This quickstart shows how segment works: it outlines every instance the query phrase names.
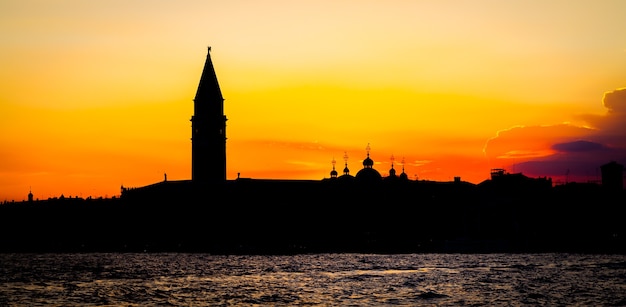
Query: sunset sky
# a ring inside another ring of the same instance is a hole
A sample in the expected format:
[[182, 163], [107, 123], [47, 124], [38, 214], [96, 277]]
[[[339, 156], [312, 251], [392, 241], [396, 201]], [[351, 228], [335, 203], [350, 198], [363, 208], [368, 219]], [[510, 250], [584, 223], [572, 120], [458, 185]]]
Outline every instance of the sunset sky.
[[344, 152], [352, 175], [360, 169], [369, 143], [375, 170], [387, 176], [393, 155], [398, 173], [403, 167], [411, 179], [450, 181], [456, 176], [476, 184], [489, 178], [490, 168], [503, 168], [533, 177], [548, 176], [556, 182], [599, 180], [599, 166], [613, 160], [626, 165], [626, 0], [414, 1], [326, 1], [134, 1], [63, 1], [0, 0], [0, 201], [25, 199], [30, 190], [38, 200], [56, 196], [109, 197], [120, 194], [120, 186], [138, 187], [164, 180], [191, 179], [191, 122], [194, 98], [209, 46], [225, 102], [228, 180], [238, 177], [294, 179], [327, 179], [335, 158], [339, 173], [344, 169]]

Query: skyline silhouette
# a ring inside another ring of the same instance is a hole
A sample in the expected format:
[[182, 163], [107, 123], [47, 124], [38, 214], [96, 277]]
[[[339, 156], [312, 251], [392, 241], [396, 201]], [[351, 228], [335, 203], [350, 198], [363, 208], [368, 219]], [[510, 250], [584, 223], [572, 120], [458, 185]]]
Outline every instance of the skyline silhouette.
[[[349, 155], [344, 151], [344, 170], [340, 176], [333, 157], [329, 178], [314, 180], [240, 178], [228, 180], [226, 153], [228, 149], [223, 97], [213, 64], [209, 47], [194, 101], [194, 111], [191, 117], [191, 179], [169, 180], [166, 172], [160, 181], [143, 186], [120, 187], [121, 197], [101, 198], [63, 196], [39, 200], [30, 191], [25, 202], [4, 202], [0, 207], [0, 252], [203, 252], [223, 254], [373, 253], [460, 252], [486, 253], [495, 252], [553, 252], [626, 253], [625, 230], [618, 213], [626, 196], [623, 186], [624, 166], [614, 161], [601, 165], [601, 182], [593, 183], [554, 185], [550, 177], [531, 178], [521, 173], [510, 173], [503, 169], [492, 169], [488, 180], [475, 185], [456, 176], [453, 181], [410, 180], [403, 166], [397, 175], [393, 155], [387, 176], [383, 176], [375, 166], [370, 144], [365, 145], [361, 168], [349, 166]], [[20, 227], [31, 231], [14, 233]]]
[[619, 13], [626, 9], [620, 0], [597, 3], [491, 2], [465, 3], [457, 1], [373, 3], [332, 2], [244, 4], [237, 1], [221, 4], [186, 2], [173, 6], [169, 4], [137, 4], [29, 5], [19, 1], [6, 1], [1, 12], [3, 33], [0, 81], [2, 85], [0, 140], [0, 200], [24, 200], [31, 191], [37, 199], [70, 195], [84, 198], [119, 195], [119, 186], [143, 186], [160, 180], [166, 172], [170, 181], [191, 179], [189, 128], [193, 96], [204, 55], [199, 51], [208, 43], [215, 46], [215, 65], [223, 87], [228, 125], [227, 178], [303, 179], [318, 180], [329, 176], [330, 161], [349, 154], [351, 164], [360, 165], [364, 145], [372, 144], [376, 170], [386, 177], [394, 155], [410, 179], [452, 181], [456, 177], [476, 184], [488, 179], [492, 167], [536, 177], [551, 177], [554, 183], [600, 181], [600, 166], [612, 160], [626, 165], [624, 65], [625, 47], [617, 40], [626, 22]]
[[[196, 197], [205, 197], [206, 189], [219, 188], [228, 182], [227, 173], [227, 139], [226, 126], [227, 118], [225, 114], [224, 99], [211, 56], [211, 48], [209, 45], [193, 104], [193, 113], [191, 117], [191, 179], [179, 180], [173, 184], [167, 178], [167, 173], [163, 173], [163, 181], [141, 187], [121, 187], [121, 196], [139, 201], [143, 199], [155, 201], [160, 197], [171, 198], [192, 199]], [[391, 185], [405, 186], [411, 181], [418, 182], [418, 178], [411, 180], [405, 172], [404, 161], [402, 161], [402, 172], [396, 176], [394, 155], [390, 157], [391, 164], [387, 175], [382, 175], [374, 166], [376, 162], [370, 157], [371, 147], [369, 142], [365, 148], [365, 157], [362, 161], [362, 168], [352, 173], [348, 167], [349, 155], [344, 151], [344, 165], [343, 174], [339, 175], [335, 168], [336, 160], [332, 160], [332, 169], [329, 177], [317, 182], [329, 181], [344, 188], [354, 186], [375, 187], [387, 189]], [[521, 173], [509, 173], [505, 168], [493, 168], [489, 179], [482, 181], [479, 185], [494, 185], [505, 190], [527, 185], [540, 189], [536, 193], [542, 194], [544, 190], [553, 188], [552, 177], [530, 178]], [[600, 180], [588, 181], [608, 191], [622, 191], [624, 187], [624, 166], [613, 160], [598, 167], [601, 169]], [[301, 181], [283, 178], [273, 181], [277, 186], [292, 185], [302, 185], [301, 190], [310, 185], [314, 180]], [[238, 172], [236, 180], [249, 180], [244, 185], [258, 185], [268, 187], [263, 178], [241, 178]], [[471, 187], [476, 185], [462, 181], [460, 176], [456, 176], [453, 181], [455, 185], [466, 184]], [[35, 199], [32, 190], [28, 190], [28, 202], [32, 203]], [[586, 147], [589, 142], [579, 141], [572, 147], [576, 151], [582, 142]], [[420, 185], [426, 182], [440, 184], [447, 181], [422, 180]], [[284, 193], [279, 189], [271, 188], [277, 194]], [[65, 196], [61, 193], [60, 200], [65, 200]], [[489, 191], [497, 193], [501, 191]]]
[[[190, 119], [191, 125], [191, 176], [188, 182], [213, 183], [227, 182], [227, 146], [226, 127], [227, 117], [224, 113], [224, 101], [216, 72], [211, 57], [211, 48], [209, 45], [207, 55], [193, 103], [193, 114]], [[369, 142], [365, 148], [366, 157], [361, 161], [363, 168], [351, 174], [348, 165], [349, 155], [344, 151], [344, 165], [343, 174], [339, 176], [335, 168], [336, 160], [332, 160], [332, 169], [329, 173], [329, 179], [354, 179], [360, 182], [382, 182], [383, 178], [388, 181], [392, 179], [399, 178], [405, 181], [410, 180], [405, 171], [404, 158], [401, 165], [403, 171], [397, 177], [395, 167], [395, 157], [391, 154], [389, 171], [383, 175], [374, 166], [375, 162], [370, 156], [371, 147]], [[624, 165], [612, 160], [595, 166], [599, 170], [595, 175], [595, 180], [587, 180], [587, 182], [609, 186], [620, 190], [624, 188]], [[570, 143], [556, 144], [552, 147], [559, 151], [567, 151], [597, 154], [598, 150], [607, 149], [611, 150], [615, 148], [604, 148], [602, 144], [586, 141], [575, 141]], [[614, 108], [617, 100], [622, 99], [611, 97], [623, 95], [619, 92], [612, 92], [605, 95], [605, 107]], [[480, 182], [481, 184], [494, 179], [494, 171], [500, 175], [509, 175], [505, 168], [491, 168], [491, 178]], [[142, 187], [133, 187], [129, 188], [122, 185], [121, 194], [137, 189]], [[30, 203], [35, 199], [31, 187], [27, 196]], [[569, 184], [569, 167], [565, 182], [557, 182], [557, 184]], [[589, 159], [588, 163], [601, 163], [600, 159]], [[510, 175], [527, 177], [521, 171]], [[461, 176], [454, 176], [454, 182], [461, 182]], [[163, 173], [163, 183], [167, 183], [167, 173]], [[549, 186], [554, 186], [551, 178], [543, 177], [549, 180]], [[241, 179], [238, 171], [236, 180]], [[64, 199], [65, 195], [61, 194], [60, 199]], [[282, 180], [289, 180], [289, 178], [278, 178]], [[254, 178], [262, 180], [267, 178]]]

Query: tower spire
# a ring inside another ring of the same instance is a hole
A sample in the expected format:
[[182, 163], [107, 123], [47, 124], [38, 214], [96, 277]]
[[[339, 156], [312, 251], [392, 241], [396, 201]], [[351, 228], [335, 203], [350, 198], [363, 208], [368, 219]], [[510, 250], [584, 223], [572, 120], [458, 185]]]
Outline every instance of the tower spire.
[[213, 64], [211, 58], [211, 48], [209, 45], [205, 63], [194, 100], [194, 113], [196, 116], [198, 112], [198, 108], [211, 107], [223, 114], [223, 101], [224, 101]]
[[224, 114], [224, 101], [210, 55], [211, 47], [209, 46], [207, 52], [207, 56], [194, 100], [194, 114], [191, 118], [192, 126], [192, 180], [202, 182], [221, 182], [226, 180], [226, 117]]

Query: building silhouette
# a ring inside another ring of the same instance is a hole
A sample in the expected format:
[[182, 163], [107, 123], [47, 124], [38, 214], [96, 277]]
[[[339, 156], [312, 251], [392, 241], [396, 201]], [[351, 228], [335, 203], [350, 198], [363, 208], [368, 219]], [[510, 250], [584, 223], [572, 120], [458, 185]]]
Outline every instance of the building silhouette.
[[226, 180], [226, 123], [227, 119], [224, 113], [224, 99], [222, 95], [210, 54], [211, 47], [208, 47], [207, 56], [198, 87], [194, 100], [194, 113], [191, 118], [192, 134], [192, 171], [191, 177], [193, 182], [222, 182]]
[[[35, 202], [31, 192], [26, 203], [0, 206], [0, 251], [48, 252], [53, 251], [173, 251], [223, 253], [305, 253], [334, 252], [399, 253], [430, 252], [617, 252], [626, 254], [626, 228], [622, 213], [626, 198], [623, 188], [623, 166], [614, 162], [602, 166], [602, 184], [569, 184], [553, 187], [551, 178], [531, 178], [519, 173], [509, 173], [502, 169], [492, 169], [490, 178], [478, 184], [461, 181], [460, 176], [449, 182], [409, 179], [405, 171], [403, 158], [401, 174], [397, 174], [393, 155], [387, 177], [375, 170], [370, 145], [366, 147], [361, 169], [356, 172], [349, 170], [348, 154], [344, 153], [343, 171], [338, 171], [334, 157], [329, 177], [317, 180], [267, 179], [238, 178], [226, 180], [226, 117], [224, 113], [224, 101], [212, 62], [209, 48], [194, 101], [194, 113], [191, 118], [192, 134], [192, 164], [190, 180], [169, 180], [164, 172], [162, 181], [136, 188], [121, 187], [122, 197], [106, 199], [81, 199], [67, 196]], [[38, 229], [16, 234], [15, 229]]]
[[[247, 186], [252, 182], [269, 182], [263, 179], [242, 178], [238, 175], [236, 180], [227, 180], [226, 175], [226, 124], [227, 118], [224, 112], [224, 100], [211, 56], [211, 47], [208, 47], [206, 58], [194, 100], [194, 113], [191, 118], [192, 142], [191, 180], [168, 181], [166, 176], [164, 181], [138, 188], [127, 188], [122, 186], [122, 196], [132, 194], [145, 196], [166, 193], [179, 195], [184, 194], [203, 193], [210, 184], [232, 184], [245, 180]], [[404, 161], [402, 161], [402, 172], [398, 175], [395, 168], [395, 158], [391, 156], [391, 166], [387, 176], [382, 176], [380, 172], [374, 168], [374, 161], [370, 155], [370, 144], [366, 144], [366, 158], [362, 162], [362, 168], [353, 175], [349, 169], [347, 152], [343, 152], [344, 167], [342, 172], [337, 172], [335, 159], [332, 160], [332, 168], [329, 179], [322, 179], [317, 182], [330, 182], [358, 184], [367, 186], [380, 185], [389, 186], [393, 184], [404, 184], [404, 182], [418, 182], [417, 178], [411, 181], [404, 170]], [[503, 169], [491, 169], [491, 178], [479, 184], [473, 184], [462, 181], [460, 177], [454, 177], [454, 183], [486, 187], [506, 192], [512, 188], [517, 189], [521, 188], [533, 190], [538, 189], [544, 190], [553, 186], [552, 178], [530, 178], [520, 173], [509, 174]], [[623, 186], [623, 166], [613, 161], [602, 166], [602, 186], [614, 189], [621, 190]], [[268, 181], [277, 185], [288, 182], [301, 183], [301, 180], [278, 179]], [[421, 180], [422, 184], [427, 181]]]
[[623, 186], [624, 166], [614, 161], [608, 163], [601, 166], [602, 186], [608, 189], [615, 190], [622, 190]]

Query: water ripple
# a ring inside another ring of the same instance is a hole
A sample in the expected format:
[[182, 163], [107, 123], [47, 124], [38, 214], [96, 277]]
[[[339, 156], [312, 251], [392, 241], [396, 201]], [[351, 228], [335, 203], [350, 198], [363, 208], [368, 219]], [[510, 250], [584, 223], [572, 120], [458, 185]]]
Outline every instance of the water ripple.
[[0, 305], [109, 306], [227, 306], [237, 305], [254, 306], [290, 306], [313, 305], [336, 306], [382, 306], [533, 305], [592, 305], [617, 306], [626, 304], [626, 255], [524, 254], [419, 254], [393, 255], [357, 254], [324, 254], [281, 256], [236, 256], [197, 254], [105, 254], [0, 254]]

